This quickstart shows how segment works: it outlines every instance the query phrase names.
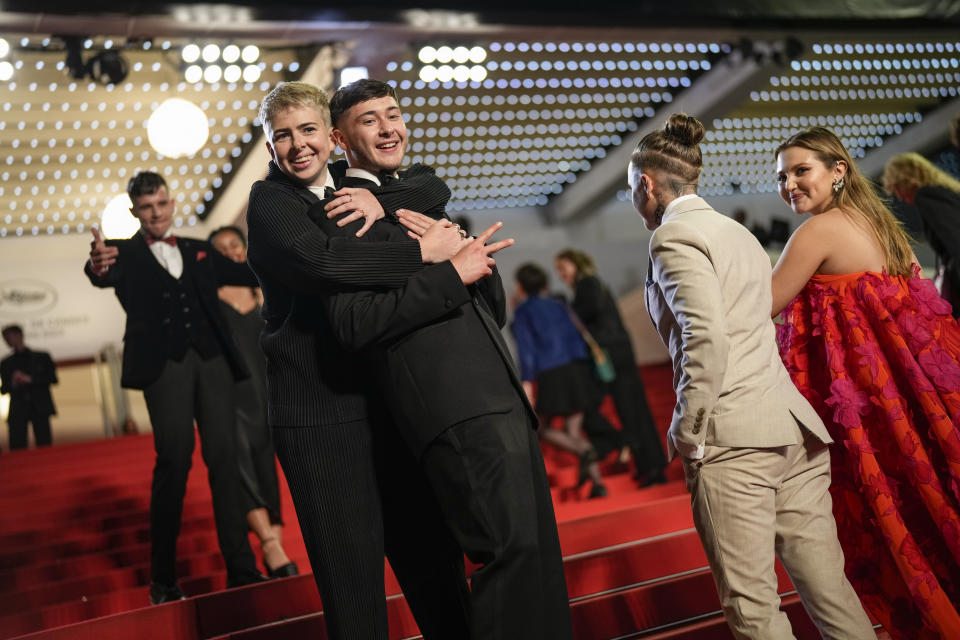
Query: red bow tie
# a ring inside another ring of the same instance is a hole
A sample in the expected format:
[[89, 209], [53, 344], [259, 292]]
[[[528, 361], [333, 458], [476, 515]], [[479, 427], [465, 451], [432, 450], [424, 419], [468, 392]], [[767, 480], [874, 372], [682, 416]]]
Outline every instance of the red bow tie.
[[146, 239], [148, 246], [156, 242], [163, 242], [173, 247], [177, 246], [176, 245], [176, 238], [173, 234], [163, 238], [156, 238], [148, 234], [147, 233]]

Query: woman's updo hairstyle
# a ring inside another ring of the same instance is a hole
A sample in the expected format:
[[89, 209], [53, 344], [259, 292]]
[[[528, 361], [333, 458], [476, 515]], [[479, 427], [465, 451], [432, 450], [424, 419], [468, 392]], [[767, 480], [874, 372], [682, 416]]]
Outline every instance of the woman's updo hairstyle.
[[637, 145], [631, 157], [631, 164], [642, 171], [660, 170], [671, 176], [677, 177], [688, 183], [697, 183], [702, 167], [702, 157], [699, 145], [705, 134], [705, 130], [701, 122], [694, 117], [681, 113], [675, 113], [670, 116], [662, 129], [646, 135]]

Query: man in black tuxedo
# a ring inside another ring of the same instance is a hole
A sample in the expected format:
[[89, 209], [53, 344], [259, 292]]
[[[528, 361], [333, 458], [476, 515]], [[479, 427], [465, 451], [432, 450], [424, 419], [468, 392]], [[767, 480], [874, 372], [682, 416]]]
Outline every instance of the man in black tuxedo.
[[45, 352], [33, 351], [26, 347], [22, 328], [18, 325], [8, 325], [2, 329], [2, 338], [15, 352], [0, 362], [0, 393], [10, 395], [8, 418], [10, 450], [27, 448], [27, 423], [33, 424], [34, 438], [37, 446], [49, 446], [52, 442], [50, 416], [56, 413], [49, 386], [57, 382], [56, 370], [50, 355]]
[[232, 262], [204, 241], [173, 236], [170, 230], [175, 204], [161, 175], [143, 171], [130, 180], [127, 190], [133, 205], [131, 212], [141, 221], [141, 230], [130, 239], [103, 241], [96, 229], [85, 273], [96, 287], [112, 287], [127, 315], [121, 381], [123, 387], [143, 390], [152, 425], [156, 454], [150, 506], [151, 552], [151, 603], [157, 604], [185, 597], [176, 582], [176, 546], [180, 528], [184, 495], [194, 447], [194, 419], [199, 430], [203, 457], [208, 469], [219, 544], [227, 570], [229, 588], [266, 579], [255, 569], [255, 559], [249, 545], [243, 511], [238, 498], [242, 486], [236, 459], [235, 410], [231, 399], [234, 381], [248, 375], [219, 308], [217, 290], [220, 285], [257, 286], [256, 278], [246, 265]]
[[[305, 82], [287, 82], [277, 85], [262, 101], [260, 115], [271, 159], [266, 178], [252, 186], [247, 212], [249, 263], [258, 276], [264, 296], [265, 327], [260, 341], [267, 359], [268, 419], [279, 459], [292, 494], [317, 587], [323, 600], [325, 628], [330, 639], [384, 640], [388, 637], [383, 558], [385, 552], [424, 637], [428, 640], [468, 638], [469, 600], [461, 551], [450, 534], [422, 471], [397, 433], [363, 362], [340, 347], [333, 335], [320, 296], [335, 287], [388, 289], [402, 287], [415, 273], [442, 271], [462, 291], [461, 277], [470, 282], [483, 276], [488, 255], [498, 246], [483, 247], [464, 242], [450, 222], [435, 227], [416, 242], [356, 242], [342, 235], [341, 223], [355, 221], [358, 236], [387, 210], [406, 205], [426, 208], [429, 203], [413, 194], [383, 195], [383, 205], [365, 188], [335, 188], [345, 167], [326, 163], [333, 147], [327, 98], [322, 90]], [[311, 221], [308, 212], [313, 206], [339, 237], [332, 238]], [[437, 313], [445, 307], [442, 299], [418, 313]], [[327, 217], [344, 214], [338, 223]]]
[[[344, 287], [323, 297], [333, 332], [346, 348], [360, 351], [377, 380], [380, 391], [407, 444], [419, 460], [457, 542], [470, 559], [479, 565], [471, 580], [472, 619], [470, 637], [478, 640], [572, 638], [567, 592], [551, 496], [535, 431], [537, 422], [500, 331], [505, 319], [505, 295], [492, 258], [486, 257], [486, 278], [476, 282], [461, 278], [448, 262], [421, 270], [400, 289], [387, 290], [370, 287]], [[399, 174], [406, 143], [406, 131], [393, 88], [375, 80], [361, 80], [339, 89], [330, 102], [335, 141], [345, 151], [350, 165], [342, 186], [366, 186], [380, 197], [404, 192], [426, 202], [422, 208], [441, 220], [450, 192], [430, 168], [417, 165]], [[375, 222], [370, 231], [356, 242], [411, 244], [406, 231], [396, 222], [386, 219]], [[330, 237], [349, 237], [356, 223], [338, 229], [316, 205], [310, 214]], [[399, 214], [416, 236], [441, 223], [403, 210]], [[482, 233], [471, 245], [482, 246], [500, 224]]]

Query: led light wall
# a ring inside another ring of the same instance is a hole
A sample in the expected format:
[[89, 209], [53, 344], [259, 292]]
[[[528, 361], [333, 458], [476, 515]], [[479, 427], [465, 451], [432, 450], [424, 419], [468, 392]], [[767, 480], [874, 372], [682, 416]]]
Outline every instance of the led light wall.
[[[20, 37], [8, 40], [11, 49], [3, 60], [13, 60], [14, 75], [0, 86], [0, 237], [66, 233], [86, 233], [99, 219], [111, 200], [125, 191], [127, 181], [140, 170], [158, 171], [165, 177], [177, 202], [176, 227], [195, 225], [240, 160], [246, 144], [251, 142], [260, 98], [277, 82], [290, 77], [299, 67], [293, 49], [257, 50], [254, 63], [259, 73], [256, 81], [186, 82], [181, 50], [192, 43], [167, 40], [123, 44], [122, 50], [130, 65], [128, 77], [120, 84], [104, 85], [88, 80], [76, 81], [66, 73], [64, 47], [58, 38]], [[171, 97], [188, 101], [204, 112], [208, 137], [199, 149], [178, 158], [158, 152], [149, 144], [147, 124], [152, 114]], [[84, 54], [122, 45], [113, 39], [93, 38], [83, 43]], [[227, 45], [219, 49], [219, 62], [232, 55]]]

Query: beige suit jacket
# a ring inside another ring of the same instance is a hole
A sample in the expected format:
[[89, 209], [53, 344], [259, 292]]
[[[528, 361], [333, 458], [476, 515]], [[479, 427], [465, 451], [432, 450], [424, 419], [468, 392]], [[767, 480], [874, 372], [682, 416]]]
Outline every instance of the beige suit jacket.
[[702, 198], [694, 197], [675, 203], [650, 239], [651, 266], [646, 285], [646, 304], [656, 329], [672, 356], [677, 400], [668, 436], [668, 456], [698, 457], [703, 445], [766, 448], [800, 443], [797, 421], [825, 443], [832, 442], [818, 415], [793, 384], [778, 354], [772, 318], [771, 260], [752, 234], [742, 225], [712, 209]]

